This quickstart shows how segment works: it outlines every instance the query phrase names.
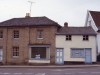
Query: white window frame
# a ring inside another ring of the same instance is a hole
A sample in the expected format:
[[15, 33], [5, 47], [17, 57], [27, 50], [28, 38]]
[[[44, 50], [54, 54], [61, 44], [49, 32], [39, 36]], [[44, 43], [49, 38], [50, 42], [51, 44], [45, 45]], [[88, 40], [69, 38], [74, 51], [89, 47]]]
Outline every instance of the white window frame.
[[83, 35], [83, 41], [88, 41], [89, 39], [89, 35]]
[[14, 39], [18, 39], [19, 37], [19, 30], [14, 30], [13, 33], [13, 37]]
[[37, 39], [43, 39], [43, 30], [37, 30]]
[[66, 41], [71, 41], [72, 39], [72, 35], [66, 35]]
[[[12, 50], [12, 57], [14, 58], [18, 58], [19, 56], [19, 47], [15, 46], [17, 47], [14, 46]], [[17, 54], [16, 55], [16, 53], [17, 53]]]

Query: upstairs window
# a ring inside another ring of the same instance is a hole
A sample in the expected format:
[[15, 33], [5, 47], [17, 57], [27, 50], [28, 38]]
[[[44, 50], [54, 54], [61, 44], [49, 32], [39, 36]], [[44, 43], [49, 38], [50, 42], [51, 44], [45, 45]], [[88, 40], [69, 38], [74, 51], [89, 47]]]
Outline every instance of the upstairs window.
[[89, 36], [87, 35], [83, 35], [83, 40], [85, 41], [89, 40]]
[[71, 40], [72, 38], [72, 36], [70, 35], [66, 35], [66, 40]]
[[37, 30], [37, 39], [43, 39], [43, 30]]
[[14, 38], [19, 38], [19, 31], [16, 30], [12, 33], [14, 34]]
[[19, 47], [13, 47], [12, 56], [14, 57], [18, 57], [19, 55]]
[[0, 38], [3, 38], [3, 31], [0, 31]]

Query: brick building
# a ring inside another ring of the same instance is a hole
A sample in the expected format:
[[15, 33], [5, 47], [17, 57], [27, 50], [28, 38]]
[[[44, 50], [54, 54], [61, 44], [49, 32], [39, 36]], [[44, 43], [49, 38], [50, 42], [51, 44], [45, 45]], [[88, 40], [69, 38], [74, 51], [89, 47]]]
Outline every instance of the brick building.
[[27, 17], [23, 18], [15, 18], [8, 20], [5, 21], [0, 23], [0, 62], [2, 62], [4, 64], [15, 64], [32, 63], [49, 63], [54, 64], [55, 62], [55, 34], [57, 31], [57, 30], [60, 26], [59, 24], [53, 21], [46, 17]]

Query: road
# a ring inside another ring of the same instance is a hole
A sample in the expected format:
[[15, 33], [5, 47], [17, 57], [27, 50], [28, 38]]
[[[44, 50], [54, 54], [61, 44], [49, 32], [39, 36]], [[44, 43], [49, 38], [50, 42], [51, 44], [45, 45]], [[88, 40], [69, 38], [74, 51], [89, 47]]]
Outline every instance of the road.
[[39, 68], [41, 69], [37, 68], [0, 68], [0, 75], [100, 75], [100, 67], [91, 67], [87, 68]]

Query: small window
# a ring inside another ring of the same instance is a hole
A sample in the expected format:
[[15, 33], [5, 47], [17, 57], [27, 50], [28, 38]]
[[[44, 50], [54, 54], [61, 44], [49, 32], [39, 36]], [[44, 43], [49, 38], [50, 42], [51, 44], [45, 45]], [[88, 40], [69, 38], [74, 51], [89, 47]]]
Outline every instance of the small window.
[[0, 31], [0, 38], [3, 38], [3, 31]]
[[89, 40], [89, 39], [88, 35], [83, 35], [83, 40], [85, 41]]
[[84, 58], [84, 49], [74, 48], [76, 49], [71, 49], [71, 57], [74, 58]]
[[71, 40], [71, 35], [66, 35], [66, 40]]
[[19, 38], [19, 31], [15, 30], [17, 31], [14, 31], [14, 38]]
[[12, 56], [14, 57], [18, 57], [19, 55], [19, 47], [13, 47]]
[[37, 39], [43, 39], [43, 30], [37, 30]]

